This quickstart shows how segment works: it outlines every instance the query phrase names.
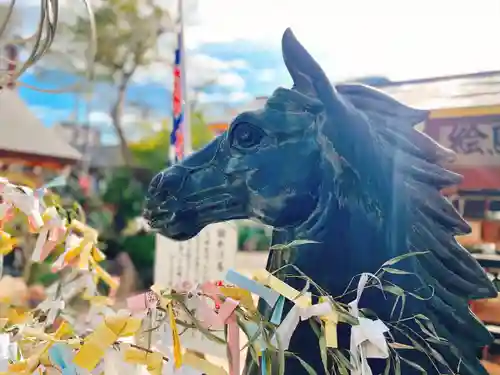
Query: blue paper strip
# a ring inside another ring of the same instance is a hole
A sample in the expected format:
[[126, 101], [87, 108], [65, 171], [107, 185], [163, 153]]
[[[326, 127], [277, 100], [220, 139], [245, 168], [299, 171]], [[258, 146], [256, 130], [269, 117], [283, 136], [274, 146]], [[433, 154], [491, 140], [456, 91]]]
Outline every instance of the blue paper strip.
[[235, 285], [239, 287], [247, 290], [254, 294], [255, 294], [264, 299], [269, 306], [274, 307], [277, 301], [280, 296], [280, 294], [273, 290], [260, 284], [255, 281], [250, 279], [231, 269], [227, 271], [225, 278], [226, 281]]
[[284, 306], [285, 301], [285, 297], [283, 296], [279, 296], [278, 300], [274, 308], [270, 321], [272, 324], [279, 325], [281, 322]]
[[261, 371], [262, 375], [267, 375], [267, 360], [265, 355], [265, 351], [264, 349], [261, 353]]
[[62, 375], [73, 375], [77, 374], [77, 370], [74, 364], [72, 364], [70, 360], [71, 352], [68, 347], [60, 343], [56, 343], [49, 348], [49, 357], [52, 363], [57, 366], [61, 369]]

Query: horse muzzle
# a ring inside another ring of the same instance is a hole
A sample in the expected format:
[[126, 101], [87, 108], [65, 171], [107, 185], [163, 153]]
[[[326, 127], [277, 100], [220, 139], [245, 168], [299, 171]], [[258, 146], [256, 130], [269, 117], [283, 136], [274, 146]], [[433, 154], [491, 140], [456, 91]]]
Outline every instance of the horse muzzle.
[[146, 207], [144, 215], [149, 222], [151, 228], [170, 238], [180, 241], [188, 240], [196, 235], [209, 224], [234, 219], [244, 218], [248, 217], [246, 206], [247, 201], [242, 193], [241, 185], [236, 182], [223, 173], [223, 168], [217, 154], [218, 147], [216, 141], [212, 143], [183, 161], [157, 174], [151, 181], [146, 198]]

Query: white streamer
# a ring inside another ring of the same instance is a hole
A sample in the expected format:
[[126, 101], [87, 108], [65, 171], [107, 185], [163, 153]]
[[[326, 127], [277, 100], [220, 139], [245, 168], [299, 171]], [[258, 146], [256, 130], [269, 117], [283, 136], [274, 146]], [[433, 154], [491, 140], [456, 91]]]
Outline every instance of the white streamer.
[[48, 326], [49, 325], [53, 324], [59, 312], [65, 308], [65, 303], [61, 298], [53, 300], [49, 298], [38, 305], [37, 309], [41, 310], [47, 314], [45, 322]]
[[302, 308], [297, 304], [291, 309], [276, 331], [275, 335], [270, 342], [276, 347], [278, 347], [278, 337], [281, 346], [284, 350], [288, 349], [293, 334], [297, 327], [300, 320], [304, 321], [313, 317], [319, 317], [329, 315], [333, 310], [333, 305], [329, 302], [323, 302], [318, 304], [312, 305], [306, 308]]
[[375, 278], [381, 286], [380, 280], [371, 274], [363, 273], [360, 278], [357, 289], [357, 294], [356, 299], [349, 303], [350, 311], [351, 315], [358, 319], [359, 325], [352, 326], [351, 333], [351, 341], [350, 346], [351, 358], [351, 362], [354, 368], [351, 372], [352, 375], [373, 375], [367, 360], [369, 358], [388, 358], [389, 351], [386, 339], [384, 333], [389, 331], [388, 327], [379, 319], [375, 320], [368, 319], [360, 316], [358, 305], [363, 291], [370, 277]]

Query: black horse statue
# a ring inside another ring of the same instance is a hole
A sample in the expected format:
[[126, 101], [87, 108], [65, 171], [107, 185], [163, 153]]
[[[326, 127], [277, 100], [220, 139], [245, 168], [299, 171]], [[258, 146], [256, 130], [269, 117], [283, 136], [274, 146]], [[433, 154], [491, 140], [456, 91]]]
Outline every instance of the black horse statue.
[[[286, 262], [292, 263], [334, 297], [342, 295], [349, 282], [364, 272], [375, 272], [387, 260], [413, 251], [422, 255], [407, 258], [397, 265], [408, 273], [390, 275], [393, 283], [422, 297], [406, 299], [402, 313], [404, 317], [425, 315], [442, 341], [424, 338], [416, 324], [410, 338], [393, 331], [394, 341], [426, 350], [397, 350], [403, 359], [399, 372], [392, 367], [390, 371], [405, 374], [421, 373], [423, 368], [428, 374], [486, 374], [477, 357], [478, 348], [488, 344], [492, 337], [468, 307], [468, 300], [497, 296], [497, 292], [478, 263], [453, 237], [471, 231], [469, 226], [440, 192], [443, 188], [459, 183], [462, 177], [440, 166], [454, 154], [413, 127], [427, 119], [428, 112], [408, 107], [379, 91], [363, 85], [353, 84], [332, 85], [319, 65], [288, 30], [283, 34], [282, 45], [284, 62], [293, 80], [292, 89], [278, 88], [268, 100], [264, 108], [239, 114], [225, 132], [201, 150], [155, 176], [148, 190], [146, 215], [152, 226], [165, 236], [180, 241], [190, 239], [209, 224], [234, 219], [253, 218], [274, 227], [273, 244], [285, 244], [297, 239], [315, 241], [297, 247], [284, 259], [281, 251], [273, 250], [268, 261], [268, 271], [276, 270]], [[306, 322], [300, 324], [293, 336], [289, 349], [311, 365], [318, 374], [324, 373], [317, 337]], [[359, 305], [372, 311], [384, 321], [390, 321], [394, 300], [374, 288], [364, 294]], [[286, 374], [306, 374], [305, 370], [296, 359], [286, 359]], [[348, 349], [350, 329], [339, 325], [339, 347]], [[385, 360], [369, 360], [374, 374], [384, 373]], [[299, 288], [297, 277], [286, 281]]]

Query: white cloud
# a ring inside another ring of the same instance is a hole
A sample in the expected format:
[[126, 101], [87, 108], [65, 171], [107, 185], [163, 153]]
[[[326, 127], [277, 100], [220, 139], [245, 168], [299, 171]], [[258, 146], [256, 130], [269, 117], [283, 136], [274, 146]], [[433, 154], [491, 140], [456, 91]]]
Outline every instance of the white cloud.
[[234, 90], [242, 90], [245, 86], [245, 80], [239, 75], [235, 73], [231, 72], [227, 73], [224, 73], [218, 76], [217, 83], [221, 85], [222, 86], [230, 88]]
[[90, 124], [103, 125], [110, 125], [112, 121], [110, 116], [108, 113], [101, 111], [94, 111], [89, 113], [89, 120]]
[[[189, 52], [206, 43], [249, 42], [260, 45], [264, 48], [279, 51], [281, 35], [286, 27], [291, 26], [305, 46], [309, 49], [333, 79], [342, 79], [376, 74], [387, 75], [394, 79], [430, 76], [499, 69], [500, 49], [495, 47], [500, 30], [498, 19], [500, 4], [499, 0], [480, 0], [476, 2], [449, 0], [409, 0], [404, 2], [397, 0], [352, 0], [334, 4], [330, 1], [318, 0], [198, 0], [198, 9], [193, 13], [193, 0], [185, 5], [189, 26], [184, 30], [188, 49], [188, 76], [191, 84], [199, 84], [211, 74], [200, 73], [200, 69], [218, 73], [248, 68], [246, 62], [241, 59], [226, 62], [203, 54], [201, 58]], [[166, 63], [158, 63], [139, 72], [136, 78], [138, 82], [152, 81], [171, 86], [171, 66]], [[171, 60], [175, 38], [171, 35], [163, 39], [158, 48], [159, 55]], [[165, 0], [168, 6], [175, 10], [175, 0]], [[79, 4], [65, 0], [68, 5]], [[266, 81], [265, 73], [259, 80]], [[24, 1], [35, 4], [35, 0]], [[200, 61], [201, 66], [193, 62]]]
[[188, 46], [194, 48], [206, 43], [235, 42], [241, 40], [260, 44], [265, 48], [279, 49], [282, 32], [288, 27], [292, 27], [302, 42], [314, 55], [332, 78], [345, 78], [376, 74], [388, 75], [396, 79], [404, 78], [443, 75], [477, 71], [498, 69], [500, 58], [500, 49], [490, 47], [497, 44], [496, 37], [500, 32], [498, 17], [500, 13], [500, 2], [496, 0], [482, 0], [475, 2], [448, 0], [412, 0], [403, 2], [398, 0], [354, 0], [335, 3], [322, 0], [254, 0], [250, 1], [218, 0], [205, 0], [199, 2], [200, 23], [187, 29], [186, 36]]
[[[197, 87], [208, 83], [214, 82], [226, 87], [231, 87], [236, 90], [242, 89], [245, 85], [245, 81], [235, 70], [247, 69], [249, 65], [243, 60], [239, 59], [226, 61], [204, 54], [194, 54], [186, 56], [188, 87]], [[166, 62], [158, 62], [146, 67], [141, 68], [134, 76], [134, 81], [138, 83], [158, 83], [166, 85], [170, 89], [172, 86], [172, 65]]]
[[[103, 127], [112, 127], [112, 120], [110, 114], [106, 112], [102, 111], [94, 111], [89, 113], [89, 121], [92, 126]], [[133, 108], [128, 107], [122, 118], [122, 123], [124, 127], [133, 126], [139, 121], [141, 120], [141, 116], [138, 110], [134, 110]]]
[[202, 104], [213, 104], [245, 102], [252, 99], [252, 95], [246, 92], [240, 91], [235, 91], [228, 93], [200, 93], [198, 96], [198, 101]]
[[229, 94], [228, 99], [229, 102], [240, 102], [247, 101], [252, 99], [252, 95], [246, 92], [236, 91]]
[[275, 69], [262, 69], [260, 70], [255, 72], [256, 78], [259, 81], [263, 83], [273, 82], [276, 78], [277, 77], [277, 73]]

